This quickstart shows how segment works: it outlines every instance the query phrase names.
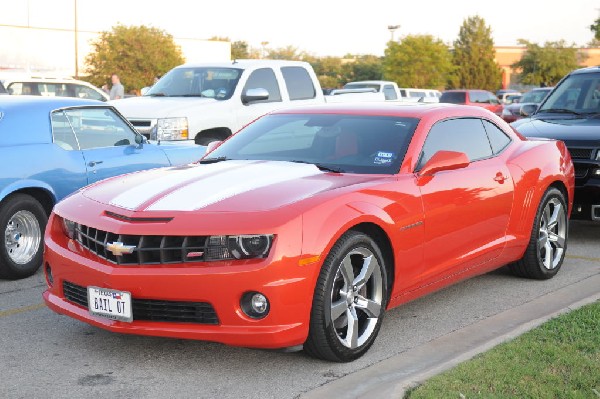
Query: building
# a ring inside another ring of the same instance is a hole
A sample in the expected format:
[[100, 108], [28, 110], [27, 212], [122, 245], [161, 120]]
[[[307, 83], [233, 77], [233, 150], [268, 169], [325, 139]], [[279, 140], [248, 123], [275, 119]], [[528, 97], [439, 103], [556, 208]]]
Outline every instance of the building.
[[[498, 46], [494, 48], [496, 53], [495, 58], [496, 61], [502, 69], [502, 88], [518, 88], [517, 73], [512, 67], [512, 65], [520, 60], [526, 48], [521, 46]], [[581, 48], [580, 51], [587, 55], [587, 58], [581, 64], [582, 67], [600, 65], [600, 48]]]

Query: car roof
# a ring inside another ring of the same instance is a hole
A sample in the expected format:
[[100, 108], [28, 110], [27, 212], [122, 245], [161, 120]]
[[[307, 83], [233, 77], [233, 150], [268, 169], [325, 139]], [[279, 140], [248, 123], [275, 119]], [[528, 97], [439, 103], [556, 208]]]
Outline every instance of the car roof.
[[487, 117], [494, 114], [489, 111], [481, 107], [476, 107], [465, 105], [460, 105], [441, 103], [396, 103], [392, 104], [386, 103], [358, 103], [348, 104], [341, 103], [337, 104], [330, 104], [283, 109], [272, 112], [271, 114], [338, 114], [372, 116], [391, 116], [417, 118], [423, 118], [427, 116], [432, 116], [441, 113], [464, 116], [483, 117]]
[[196, 68], [203, 67], [218, 67], [239, 68], [244, 69], [266, 67], [289, 66], [305, 66], [310, 65], [306, 62], [300, 61], [276, 60], [254, 59], [240, 59], [242, 60], [237, 60], [222, 62], [212, 62], [192, 63], [188, 63], [181, 65], [175, 68], [188, 68], [192, 67]]
[[0, 112], [6, 113], [21, 110], [29, 112], [43, 112], [48, 113], [59, 108], [79, 106], [103, 106], [107, 107], [110, 106], [101, 101], [88, 99], [82, 99], [71, 97], [54, 97], [21, 95], [19, 96], [0, 96]]
[[570, 73], [571, 74], [580, 74], [589, 73], [600, 72], [600, 66], [591, 66], [593, 67], [588, 67], [575, 70]]

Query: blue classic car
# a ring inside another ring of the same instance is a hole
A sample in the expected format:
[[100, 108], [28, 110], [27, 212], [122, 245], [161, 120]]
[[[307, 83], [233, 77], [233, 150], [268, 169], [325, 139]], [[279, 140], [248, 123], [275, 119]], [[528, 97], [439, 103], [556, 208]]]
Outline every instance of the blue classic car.
[[0, 231], [5, 239], [0, 239], [0, 278], [16, 279], [26, 277], [36, 272], [42, 261], [42, 239], [48, 216], [56, 202], [84, 186], [109, 177], [145, 169], [190, 163], [200, 159], [204, 152], [204, 147], [186, 144], [150, 143], [132, 127], [113, 107], [99, 101], [70, 98], [0, 96]]

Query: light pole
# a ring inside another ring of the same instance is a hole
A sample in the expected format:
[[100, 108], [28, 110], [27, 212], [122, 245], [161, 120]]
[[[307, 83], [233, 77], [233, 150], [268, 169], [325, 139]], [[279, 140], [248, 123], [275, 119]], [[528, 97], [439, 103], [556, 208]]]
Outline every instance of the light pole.
[[74, 0], [74, 42], [75, 48], [74, 46], [75, 52], [75, 78], [78, 78], [78, 26], [77, 5], [77, 0]]
[[394, 34], [396, 30], [400, 28], [400, 25], [388, 25], [388, 30], [390, 31], [391, 37], [390, 41], [394, 41]]
[[266, 46], [270, 43], [267, 41], [263, 41], [261, 42], [262, 50], [261, 58], [265, 58], [266, 54]]

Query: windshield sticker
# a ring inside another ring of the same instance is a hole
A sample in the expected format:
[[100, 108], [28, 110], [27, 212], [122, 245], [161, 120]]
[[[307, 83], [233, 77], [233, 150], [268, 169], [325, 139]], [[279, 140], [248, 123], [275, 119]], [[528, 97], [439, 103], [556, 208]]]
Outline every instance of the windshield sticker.
[[395, 154], [396, 153], [384, 151], [377, 151], [377, 152], [374, 158], [373, 163], [376, 165], [390, 165], [396, 157]]

